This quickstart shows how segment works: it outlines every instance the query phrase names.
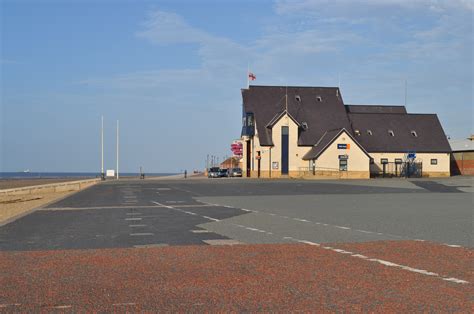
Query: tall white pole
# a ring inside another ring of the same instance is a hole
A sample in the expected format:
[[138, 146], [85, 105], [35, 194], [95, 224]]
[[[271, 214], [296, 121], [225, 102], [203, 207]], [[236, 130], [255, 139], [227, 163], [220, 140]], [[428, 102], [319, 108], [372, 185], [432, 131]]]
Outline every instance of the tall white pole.
[[117, 120], [117, 137], [116, 154], [116, 170], [117, 174], [116, 175], [118, 180], [119, 178], [119, 120]]
[[101, 116], [101, 174], [102, 178], [104, 174], [104, 127], [103, 116]]
[[248, 63], [247, 77], [247, 89], [249, 89], [249, 76], [250, 72], [249, 65]]

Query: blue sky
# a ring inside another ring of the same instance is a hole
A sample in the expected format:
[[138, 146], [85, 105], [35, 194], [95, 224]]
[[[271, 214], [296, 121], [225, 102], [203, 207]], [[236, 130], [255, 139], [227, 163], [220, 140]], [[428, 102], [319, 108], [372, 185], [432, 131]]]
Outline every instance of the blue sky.
[[106, 135], [105, 168], [115, 168], [115, 122], [120, 119], [121, 137], [121, 171], [134, 172], [142, 165], [147, 172], [170, 172], [204, 168], [207, 153], [220, 156], [230, 155], [230, 143], [240, 135], [241, 119], [241, 88], [245, 87], [247, 63], [257, 76], [256, 85], [340, 86], [345, 103], [354, 104], [403, 104], [405, 79], [408, 83], [408, 108], [410, 112], [437, 113], [447, 134], [453, 138], [464, 138], [473, 132], [473, 22], [474, 2], [470, 0], [410, 0], [377, 0], [181, 1], [47, 1], [1, 0], [1, 52], [0, 171], [100, 171], [100, 116], [104, 114]]

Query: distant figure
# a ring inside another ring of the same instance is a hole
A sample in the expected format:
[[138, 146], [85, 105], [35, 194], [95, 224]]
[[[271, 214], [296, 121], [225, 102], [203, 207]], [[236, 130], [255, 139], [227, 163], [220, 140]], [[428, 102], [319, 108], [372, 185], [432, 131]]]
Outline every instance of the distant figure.
[[187, 178], [187, 170], [185, 170], [184, 173], [184, 178]]

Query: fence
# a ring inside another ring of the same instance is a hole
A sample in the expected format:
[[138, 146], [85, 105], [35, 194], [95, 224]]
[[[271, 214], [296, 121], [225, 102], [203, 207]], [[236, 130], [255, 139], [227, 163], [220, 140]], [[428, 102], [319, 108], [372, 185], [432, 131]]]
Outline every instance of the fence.
[[382, 163], [374, 163], [370, 165], [370, 172], [372, 177], [408, 177], [406, 178], [422, 177], [422, 162], [410, 161], [407, 161], [399, 163], [392, 162]]

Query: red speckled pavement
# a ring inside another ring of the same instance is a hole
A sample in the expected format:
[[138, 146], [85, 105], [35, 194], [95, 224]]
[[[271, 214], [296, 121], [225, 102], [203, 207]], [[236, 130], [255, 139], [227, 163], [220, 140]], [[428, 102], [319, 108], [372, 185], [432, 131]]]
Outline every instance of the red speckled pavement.
[[[473, 310], [472, 262], [473, 252], [467, 249], [449, 247], [433, 243], [408, 241], [382, 241], [369, 243], [327, 245], [283, 244], [219, 246], [179, 246], [141, 249], [137, 248], [86, 250], [0, 252], [0, 312], [71, 312], [96, 311], [119, 312], [154, 311], [296, 311], [433, 312], [469, 312]], [[377, 259], [385, 259], [412, 267], [425, 268], [439, 276], [427, 275], [389, 266], [343, 253], [349, 251]], [[463, 284], [442, 280], [450, 276], [456, 276], [471, 282]], [[325, 248], [341, 248], [340, 252]]]

